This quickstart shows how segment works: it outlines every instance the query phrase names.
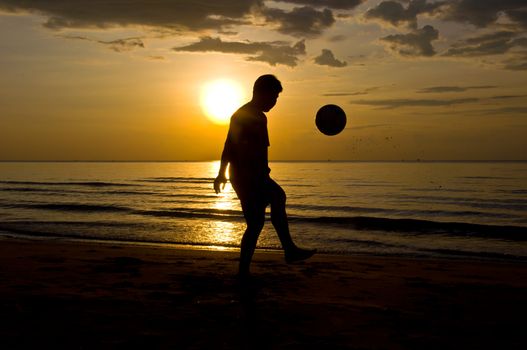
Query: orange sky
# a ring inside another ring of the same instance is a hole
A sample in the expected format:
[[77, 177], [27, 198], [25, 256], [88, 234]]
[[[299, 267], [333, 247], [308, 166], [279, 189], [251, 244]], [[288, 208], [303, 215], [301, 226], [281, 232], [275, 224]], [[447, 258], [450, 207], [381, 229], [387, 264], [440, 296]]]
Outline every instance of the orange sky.
[[[202, 91], [208, 82], [226, 78], [236, 82], [246, 93], [240, 104], [248, 98], [254, 79], [262, 74], [273, 73], [282, 81], [284, 89], [275, 108], [268, 113], [272, 160], [409, 160], [420, 159], [527, 160], [527, 7], [519, 0], [487, 1], [485, 7], [473, 0], [431, 1], [292, 0], [270, 1], [231, 0], [216, 2], [168, 1], [136, 1], [132, 7], [127, 1], [93, 2], [85, 0], [31, 1], [0, 0], [0, 160], [210, 160], [219, 158], [228, 126], [212, 123], [202, 107]], [[314, 127], [314, 117], [318, 108], [327, 103], [339, 104], [348, 114], [348, 127], [335, 137], [324, 136]]]

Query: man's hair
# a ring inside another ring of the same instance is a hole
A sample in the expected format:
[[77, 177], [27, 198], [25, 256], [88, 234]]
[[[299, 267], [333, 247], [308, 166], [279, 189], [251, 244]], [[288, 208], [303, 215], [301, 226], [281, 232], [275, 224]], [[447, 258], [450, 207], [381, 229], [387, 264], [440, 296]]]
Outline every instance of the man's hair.
[[266, 74], [258, 77], [254, 84], [253, 89], [253, 94], [258, 95], [270, 93], [279, 93], [283, 91], [282, 86], [279, 80], [275, 76], [270, 74]]

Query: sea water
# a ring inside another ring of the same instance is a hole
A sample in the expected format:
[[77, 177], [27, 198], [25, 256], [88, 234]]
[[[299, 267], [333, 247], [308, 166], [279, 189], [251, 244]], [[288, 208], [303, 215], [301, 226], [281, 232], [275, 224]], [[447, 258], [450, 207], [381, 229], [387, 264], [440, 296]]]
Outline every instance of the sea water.
[[[384, 255], [461, 257], [527, 260], [527, 162], [273, 162], [271, 176], [286, 190], [291, 232], [298, 245], [317, 248], [321, 252], [345, 254], [379, 254]], [[238, 248], [245, 227], [239, 203], [229, 183], [222, 194], [216, 195], [211, 185], [219, 167], [219, 162], [5, 162], [0, 164], [0, 233], [4, 236], [81, 239], [160, 244], [179, 244], [216, 249]], [[257, 243], [260, 248], [279, 249], [280, 245], [269, 219]]]

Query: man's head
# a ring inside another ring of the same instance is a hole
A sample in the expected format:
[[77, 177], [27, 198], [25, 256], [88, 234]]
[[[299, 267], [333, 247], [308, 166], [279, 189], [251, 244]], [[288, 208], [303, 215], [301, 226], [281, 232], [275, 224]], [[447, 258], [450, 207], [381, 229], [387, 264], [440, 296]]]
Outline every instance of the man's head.
[[282, 92], [282, 86], [279, 80], [275, 76], [270, 74], [266, 74], [259, 77], [255, 82], [253, 88], [253, 96], [252, 100], [255, 105], [260, 109], [265, 112], [267, 112], [275, 106], [279, 93]]

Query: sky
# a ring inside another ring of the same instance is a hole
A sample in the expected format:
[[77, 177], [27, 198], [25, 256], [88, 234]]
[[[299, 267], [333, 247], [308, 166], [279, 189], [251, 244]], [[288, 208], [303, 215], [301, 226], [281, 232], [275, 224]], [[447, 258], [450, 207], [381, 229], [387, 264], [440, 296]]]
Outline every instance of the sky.
[[[212, 121], [203, 105], [203, 87], [220, 79], [229, 79], [241, 88], [240, 104], [249, 101], [254, 80], [262, 74], [275, 74], [284, 87], [275, 108], [267, 113], [271, 147], [268, 156], [273, 160], [527, 160], [527, 3], [523, 0], [389, 0], [278, 0], [173, 1], [0, 0], [0, 160], [119, 160], [215, 160], [220, 157], [228, 126]], [[347, 127], [337, 136], [325, 136], [315, 128], [315, 113], [324, 104], [338, 104], [347, 114]]]

